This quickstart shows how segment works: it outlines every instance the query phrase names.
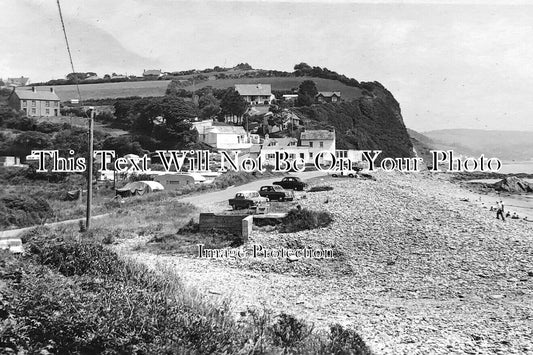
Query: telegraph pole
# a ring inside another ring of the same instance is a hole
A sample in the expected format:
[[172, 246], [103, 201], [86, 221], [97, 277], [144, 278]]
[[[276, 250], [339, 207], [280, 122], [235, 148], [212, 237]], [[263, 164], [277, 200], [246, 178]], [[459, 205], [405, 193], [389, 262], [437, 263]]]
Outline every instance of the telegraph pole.
[[88, 152], [89, 150], [88, 159], [88, 166], [87, 173], [88, 171], [87, 180], [87, 198], [86, 219], [86, 230], [89, 230], [90, 226], [91, 218], [92, 189], [93, 165], [93, 131], [94, 117], [95, 111], [94, 107], [89, 108], [91, 111], [89, 119], [89, 141]]

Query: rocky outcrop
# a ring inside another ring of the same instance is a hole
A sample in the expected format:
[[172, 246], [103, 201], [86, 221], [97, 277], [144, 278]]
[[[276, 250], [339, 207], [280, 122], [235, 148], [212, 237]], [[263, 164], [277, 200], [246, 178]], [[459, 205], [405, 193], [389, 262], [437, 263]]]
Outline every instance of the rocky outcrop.
[[527, 182], [519, 178], [514, 176], [509, 176], [498, 182], [493, 184], [493, 187], [498, 191], [503, 191], [513, 193], [528, 193], [533, 192], [533, 186]]

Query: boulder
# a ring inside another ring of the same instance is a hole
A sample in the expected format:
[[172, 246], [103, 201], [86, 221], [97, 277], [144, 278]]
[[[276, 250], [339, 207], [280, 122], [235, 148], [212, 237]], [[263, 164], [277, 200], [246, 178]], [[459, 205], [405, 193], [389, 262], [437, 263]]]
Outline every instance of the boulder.
[[505, 178], [502, 180], [493, 184], [493, 187], [498, 191], [503, 191], [513, 193], [524, 193], [533, 192], [533, 186], [527, 182], [521, 179], [514, 176], [510, 176]]

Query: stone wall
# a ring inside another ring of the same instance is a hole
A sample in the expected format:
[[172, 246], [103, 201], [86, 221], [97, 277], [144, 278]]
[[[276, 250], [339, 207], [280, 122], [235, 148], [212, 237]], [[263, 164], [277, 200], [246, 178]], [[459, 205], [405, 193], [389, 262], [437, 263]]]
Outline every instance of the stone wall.
[[245, 215], [231, 215], [208, 213], [200, 213], [199, 224], [200, 232], [206, 232], [213, 229], [219, 229], [227, 231], [237, 236], [243, 243], [247, 241], [252, 228], [253, 217]]

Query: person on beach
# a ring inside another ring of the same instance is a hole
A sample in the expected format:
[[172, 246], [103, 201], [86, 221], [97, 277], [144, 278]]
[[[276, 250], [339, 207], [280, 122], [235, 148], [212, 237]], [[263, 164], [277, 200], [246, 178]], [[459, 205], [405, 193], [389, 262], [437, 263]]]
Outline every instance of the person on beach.
[[515, 212], [514, 212], [511, 218], [514, 219], [519, 219], [519, 217], [517, 213]]
[[503, 200], [502, 202], [501, 200], [497, 202], [496, 210], [497, 210], [496, 214], [498, 220], [501, 215], [502, 221], [505, 221], [504, 211], [504, 207]]

